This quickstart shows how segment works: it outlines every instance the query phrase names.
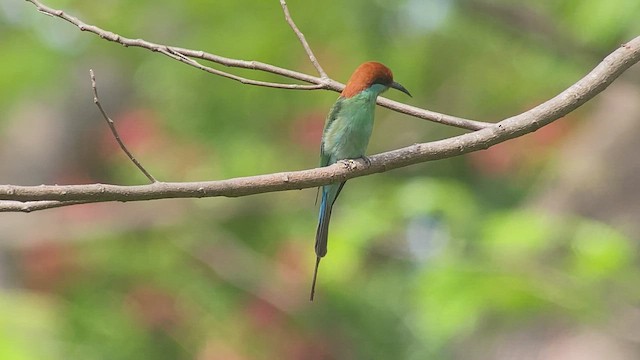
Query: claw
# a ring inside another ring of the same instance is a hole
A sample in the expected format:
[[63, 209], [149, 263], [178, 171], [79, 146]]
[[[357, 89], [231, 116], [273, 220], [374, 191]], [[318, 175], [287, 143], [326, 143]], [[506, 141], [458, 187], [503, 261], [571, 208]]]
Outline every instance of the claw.
[[354, 159], [348, 159], [340, 160], [344, 167], [350, 170], [356, 169], [358, 164], [356, 160], [360, 159], [364, 161], [367, 167], [371, 167], [371, 162], [369, 158], [365, 156], [362, 156], [362, 157]]
[[349, 170], [353, 170], [356, 166], [356, 162], [352, 159], [346, 159], [338, 161], [341, 162], [344, 167]]

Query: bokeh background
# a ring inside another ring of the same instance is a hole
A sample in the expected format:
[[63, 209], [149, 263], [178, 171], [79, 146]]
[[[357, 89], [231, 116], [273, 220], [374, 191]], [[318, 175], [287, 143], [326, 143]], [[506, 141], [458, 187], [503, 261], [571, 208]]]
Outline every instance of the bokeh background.
[[[0, 358], [7, 360], [40, 359], [568, 359], [640, 359], [640, 272], [638, 250], [640, 235], [640, 158], [636, 155], [640, 136], [640, 69], [637, 64], [589, 104], [533, 134], [473, 154], [349, 180], [334, 211], [328, 254], [321, 265], [316, 302], [308, 302], [317, 214], [314, 189], [242, 197], [97, 204], [0, 216]], [[114, 120], [128, 146], [153, 175], [164, 181], [210, 180], [316, 167], [324, 117], [338, 94], [326, 91], [294, 91], [251, 87], [205, 73], [146, 50], [122, 47], [40, 13], [24, 0], [0, 1], [0, 183], [29, 185], [94, 183], [143, 184], [147, 180], [122, 154], [93, 103], [88, 72], [94, 68], [103, 105]], [[622, 43], [640, 34], [640, 3], [636, 0], [572, 0], [529, 2], [481, 0], [289, 0], [290, 11], [330, 76], [344, 82], [359, 63], [375, 59], [388, 65], [415, 97], [389, 91], [389, 97], [432, 110], [485, 121], [497, 121], [539, 104], [572, 84]], [[233, 58], [257, 60], [314, 74], [314, 70], [287, 23], [277, 0], [196, 1], [48, 0], [44, 3], [124, 36], [202, 50]], [[378, 108], [369, 154], [455, 135], [462, 131]], [[279, 77], [245, 70], [229, 70], [246, 77], [279, 81]]]

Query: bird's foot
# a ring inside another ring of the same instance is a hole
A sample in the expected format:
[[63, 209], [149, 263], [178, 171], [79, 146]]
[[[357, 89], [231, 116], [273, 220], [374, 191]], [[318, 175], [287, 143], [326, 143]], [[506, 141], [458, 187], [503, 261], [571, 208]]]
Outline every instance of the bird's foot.
[[369, 158], [365, 156], [362, 156], [362, 157], [354, 159], [347, 159], [341, 160], [343, 166], [349, 170], [353, 170], [356, 169], [358, 164], [356, 160], [360, 159], [364, 161], [367, 167], [371, 167], [371, 162]]
[[344, 167], [349, 170], [354, 170], [357, 166], [357, 162], [353, 159], [343, 159], [345, 160], [341, 160], [343, 164]]

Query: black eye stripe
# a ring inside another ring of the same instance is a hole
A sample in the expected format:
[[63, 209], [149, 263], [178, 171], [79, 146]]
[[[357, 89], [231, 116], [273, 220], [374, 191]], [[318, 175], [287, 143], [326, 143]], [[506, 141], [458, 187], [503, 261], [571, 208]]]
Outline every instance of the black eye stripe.
[[390, 85], [392, 82], [389, 78], [383, 77], [377, 77], [373, 82], [373, 84], [379, 84], [386, 85]]

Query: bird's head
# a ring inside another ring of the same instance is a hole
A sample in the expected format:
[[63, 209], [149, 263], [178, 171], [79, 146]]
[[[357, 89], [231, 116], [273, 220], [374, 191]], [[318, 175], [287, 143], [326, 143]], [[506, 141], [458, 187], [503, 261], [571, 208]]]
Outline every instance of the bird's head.
[[342, 97], [348, 98], [352, 97], [363, 91], [375, 86], [379, 94], [390, 88], [393, 88], [403, 92], [408, 95], [411, 96], [408, 90], [398, 83], [393, 80], [393, 75], [390, 69], [381, 63], [372, 61], [363, 63], [355, 70], [341, 94]]

